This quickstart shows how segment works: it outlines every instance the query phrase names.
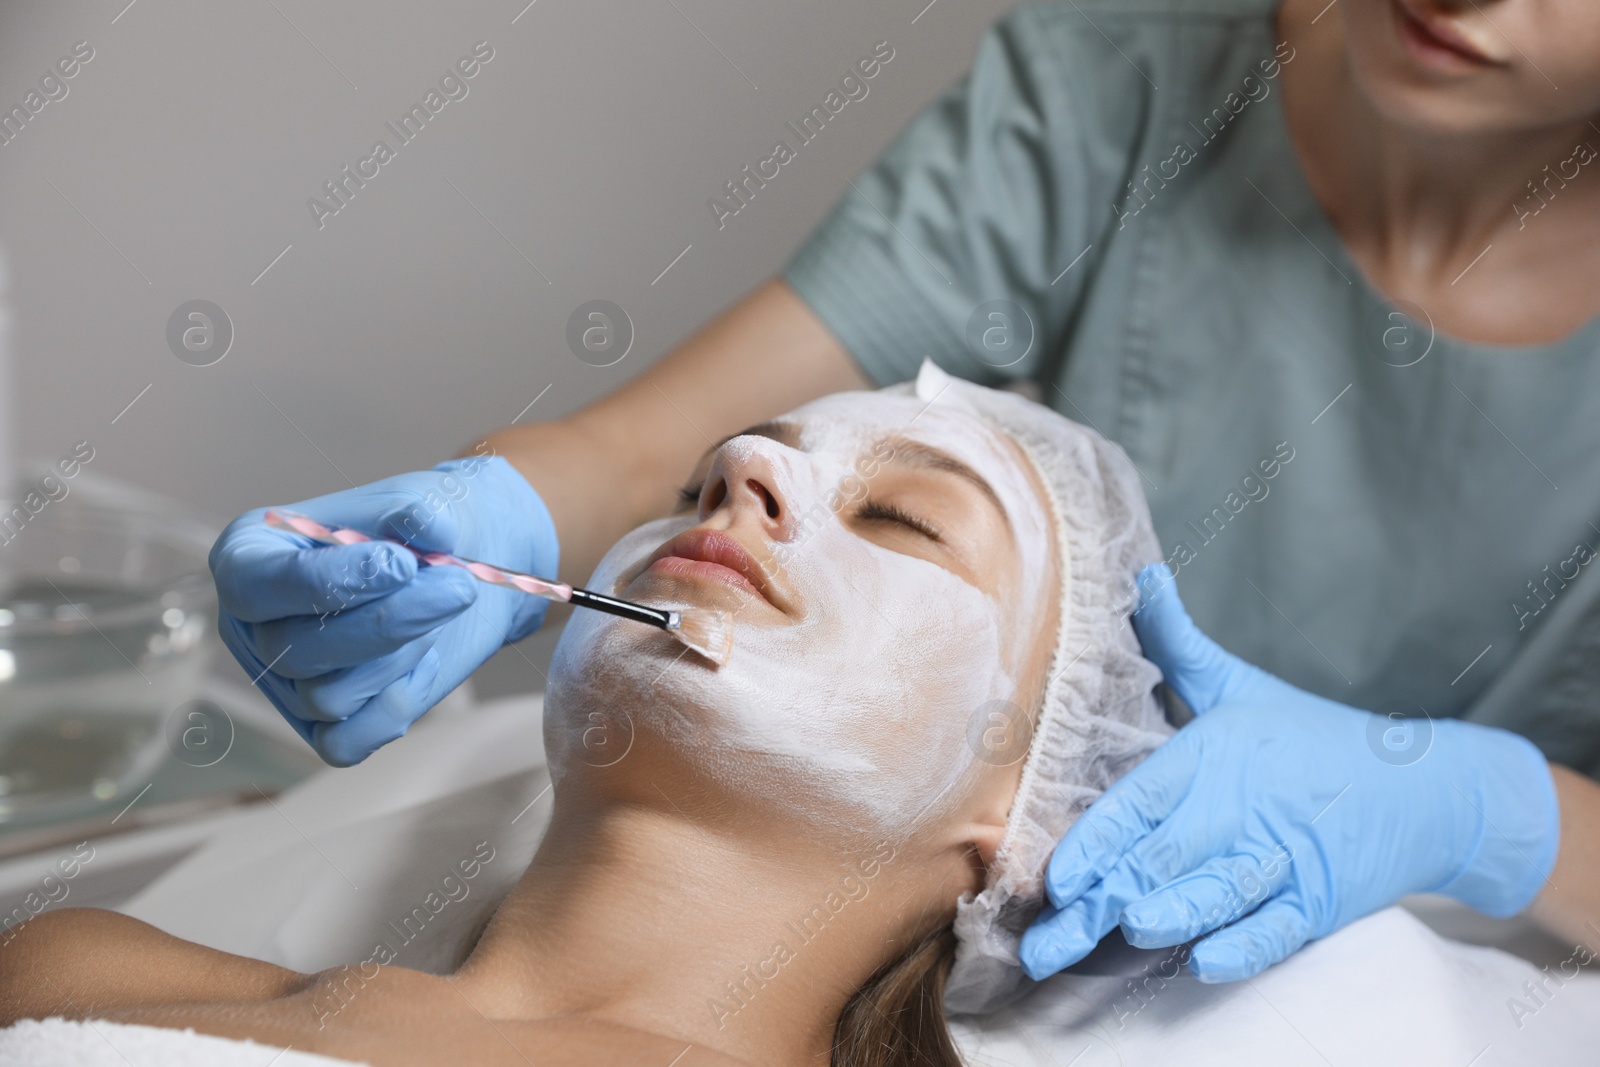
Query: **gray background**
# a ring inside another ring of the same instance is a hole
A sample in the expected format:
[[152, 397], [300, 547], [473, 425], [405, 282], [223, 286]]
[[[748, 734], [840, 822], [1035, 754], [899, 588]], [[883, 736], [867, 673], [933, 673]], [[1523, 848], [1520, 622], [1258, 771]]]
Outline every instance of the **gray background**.
[[[435, 463], [519, 413], [549, 385], [525, 420], [556, 418], [627, 380], [781, 265], [848, 185], [932, 97], [966, 71], [981, 32], [1013, 4], [1002, 0], [824, 0], [736, 3], [726, 0], [501, 0], [439, 4], [102, 0], [6, 7], [0, 14], [0, 105], [9, 111], [77, 41], [88, 40], [96, 55], [0, 154], [0, 248], [8, 261], [15, 443], [22, 457], [56, 458], [84, 439], [97, 449], [92, 469], [180, 499], [219, 525], [246, 508], [295, 500]], [[895, 47], [895, 59], [721, 232], [706, 201], [781, 138], [881, 39]], [[479, 39], [491, 43], [495, 58], [319, 231], [306, 202], [347, 163], [353, 167], [405, 112]], [[568, 314], [596, 297], [617, 301], [632, 317], [637, 340], [621, 364], [598, 370], [573, 358], [564, 341]], [[211, 299], [230, 315], [236, 336], [227, 357], [207, 368], [181, 363], [166, 346], [167, 317], [189, 299]], [[501, 653], [476, 679], [480, 694], [534, 688], [552, 634]]]

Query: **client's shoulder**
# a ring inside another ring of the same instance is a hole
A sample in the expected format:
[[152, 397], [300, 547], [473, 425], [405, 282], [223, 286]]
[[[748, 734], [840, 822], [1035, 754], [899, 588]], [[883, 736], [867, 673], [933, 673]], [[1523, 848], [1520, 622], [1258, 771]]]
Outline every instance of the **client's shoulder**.
[[594, 1019], [515, 1019], [472, 1001], [451, 979], [394, 965], [350, 964], [308, 975], [186, 941], [129, 916], [90, 907], [46, 912], [0, 933], [0, 1027], [27, 1018], [101, 1019], [244, 1039], [393, 1067], [458, 1062], [519, 1067], [531, 1061], [562, 1067], [628, 1067], [656, 1061], [681, 1067], [749, 1067], [741, 1061], [682, 1040]]
[[161, 1002], [255, 1000], [282, 996], [303, 987], [308, 977], [273, 964], [216, 950], [172, 936], [149, 924], [119, 913], [95, 908], [66, 908], [38, 915], [0, 933], [0, 1026], [25, 1018], [41, 1018], [53, 1015], [81, 1018], [116, 1009]]

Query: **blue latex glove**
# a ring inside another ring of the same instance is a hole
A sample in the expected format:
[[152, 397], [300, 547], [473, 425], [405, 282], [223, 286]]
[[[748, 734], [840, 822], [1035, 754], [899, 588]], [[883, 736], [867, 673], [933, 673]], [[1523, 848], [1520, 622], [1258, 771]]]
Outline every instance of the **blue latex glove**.
[[1550, 873], [1558, 847], [1557, 801], [1549, 766], [1534, 745], [1514, 733], [1454, 720], [1384, 718], [1306, 693], [1222, 650], [1195, 627], [1177, 596], [1170, 570], [1158, 563], [1139, 575], [1145, 602], [1133, 619], [1142, 647], [1197, 717], [1103, 795], [1064, 836], [1045, 874], [1049, 903], [1021, 940], [1021, 960], [1029, 976], [1040, 979], [1082, 958], [1116, 925], [1136, 948], [1164, 948], [1204, 937], [1190, 950], [1189, 967], [1202, 982], [1246, 979], [1304, 945], [1413, 892], [1442, 892], [1497, 918], [1514, 914], [1530, 903]]
[[[548, 604], [540, 598], [476, 581], [461, 568], [420, 566], [414, 555], [399, 546], [378, 544], [327, 546], [262, 525], [263, 508], [240, 515], [221, 535], [209, 555], [220, 603], [219, 629], [224, 643], [298, 733], [330, 764], [348, 767], [401, 735], [506, 642], [517, 640], [538, 628]], [[322, 522], [536, 574], [554, 577], [559, 554], [555, 527], [540, 497], [502, 456], [473, 456], [287, 506]]]

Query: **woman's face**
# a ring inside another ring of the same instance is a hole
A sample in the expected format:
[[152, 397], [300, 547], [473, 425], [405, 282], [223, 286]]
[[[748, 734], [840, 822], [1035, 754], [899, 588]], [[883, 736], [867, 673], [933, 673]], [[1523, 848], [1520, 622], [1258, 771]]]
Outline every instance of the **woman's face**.
[[722, 610], [733, 618], [731, 659], [719, 669], [657, 629], [592, 612], [575, 612], [556, 650], [546, 711], [547, 748], [558, 779], [577, 770], [659, 758], [665, 753], [720, 793], [792, 818], [797, 814], [851, 831], [905, 830], [961, 798], [959, 783], [981, 758], [998, 700], [1032, 711], [1052, 647], [1058, 584], [1052, 527], [1035, 473], [1016, 445], [957, 405], [876, 392], [830, 396], [722, 443], [694, 471], [681, 513], [642, 526], [618, 542], [601, 562], [590, 587], [657, 606]]
[[1378, 109], [1396, 121], [1440, 132], [1501, 132], [1526, 131], [1589, 118], [1600, 110], [1600, 5], [1591, 0], [1343, 0], [1337, 5], [1346, 26], [1350, 58], [1357, 80]]

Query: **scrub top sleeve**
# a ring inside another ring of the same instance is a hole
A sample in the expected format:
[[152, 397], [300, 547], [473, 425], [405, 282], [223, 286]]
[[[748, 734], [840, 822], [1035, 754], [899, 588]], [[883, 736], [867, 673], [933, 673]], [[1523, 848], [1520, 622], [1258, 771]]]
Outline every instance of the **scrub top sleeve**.
[[[877, 162], [865, 172], [784, 268], [782, 277], [827, 325], [875, 383], [882, 385], [913, 378], [925, 355], [956, 375], [991, 385], [1034, 375], [1043, 352], [1060, 336], [1087, 270], [1061, 273], [1088, 245], [1087, 150], [1068, 79], [1030, 7], [1002, 19], [980, 42], [971, 72], [921, 113]], [[976, 338], [985, 329], [1025, 329], [1013, 309], [978, 306], [997, 298], [1011, 301], [1032, 322], [1032, 346], [1019, 360], [1017, 342], [1007, 351], [1004, 333], [991, 333], [989, 349]]]

